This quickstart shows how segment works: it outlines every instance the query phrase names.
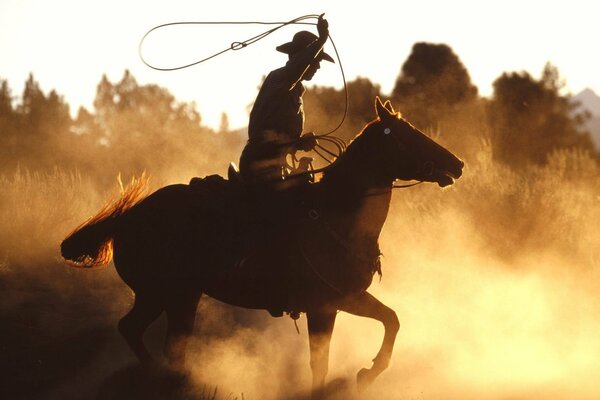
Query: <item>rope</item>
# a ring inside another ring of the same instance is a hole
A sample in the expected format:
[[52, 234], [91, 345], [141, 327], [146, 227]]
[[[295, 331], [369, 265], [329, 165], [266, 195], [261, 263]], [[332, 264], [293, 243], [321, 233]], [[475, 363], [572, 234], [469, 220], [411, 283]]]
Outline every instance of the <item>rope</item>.
[[[197, 65], [216, 57], [230, 50], [240, 50], [266, 37], [272, 33], [283, 27], [291, 24], [310, 25], [316, 25], [315, 23], [301, 22], [308, 19], [319, 18], [319, 15], [313, 14], [309, 14], [284, 22], [244, 21], [190, 21], [172, 22], [158, 25], [152, 28], [145, 33], [139, 43], [138, 50], [140, 58], [145, 65], [155, 70], [162, 71], [174, 71], [183, 69]], [[151, 64], [145, 60], [142, 50], [143, 44], [149, 34], [159, 29], [171, 26], [186, 25], [252, 25], [250, 24], [265, 25], [280, 25], [255, 36], [239, 42], [232, 42], [230, 46], [214, 54], [191, 63], [175, 67], [158, 67]]]
[[[332, 162], [331, 160], [321, 153], [318, 149], [319, 148], [331, 154], [334, 154], [332, 153], [331, 153], [321, 146], [319, 145], [312, 150], [316, 153], [316, 154], [320, 156], [322, 159], [331, 164]], [[311, 169], [312, 167], [312, 162], [311, 164]], [[311, 171], [313, 171], [312, 169]]]
[[[318, 19], [320, 16], [316, 14], [307, 14], [285, 22], [245, 21], [191, 21], [173, 22], [157, 25], [146, 32], [141, 39], [138, 48], [139, 57], [146, 66], [155, 70], [162, 71], [175, 71], [195, 66], [212, 59], [231, 50], [235, 51], [240, 50], [263, 39], [272, 33], [288, 25], [317, 25], [313, 22], [302, 22], [311, 19]], [[171, 26], [188, 25], [251, 25], [249, 24], [264, 25], [279, 25], [275, 27], [245, 40], [233, 42], [226, 48], [209, 56], [191, 63], [174, 67], [158, 67], [151, 64], [144, 58], [142, 50], [143, 44], [147, 37], [153, 32], [159, 29]], [[341, 127], [347, 118], [349, 107], [349, 97], [344, 69], [341, 60], [337, 47], [331, 35], [327, 36], [334, 50], [342, 78], [345, 97], [345, 102], [344, 111], [341, 119], [337, 126], [331, 130], [323, 134], [315, 135], [316, 138], [334, 145], [337, 154], [332, 153], [322, 146], [319, 147], [336, 159], [345, 151], [347, 144], [341, 137], [330, 136]], [[331, 161], [315, 150], [317, 154], [331, 164], [332, 160]]]
[[[349, 96], [348, 92], [346, 79], [345, 74], [340, 58], [336, 45], [330, 34], [328, 39], [330, 40], [336, 56], [340, 68], [341, 76], [342, 74], [343, 85], [345, 96], [345, 103], [344, 112], [342, 118], [337, 126], [332, 130], [324, 134], [316, 135], [317, 138], [323, 138], [327, 137], [335, 132], [342, 126], [346, 119], [348, 113], [349, 105]], [[340, 138], [335, 138], [340, 140], [344, 145], [345, 149], [345, 142]]]

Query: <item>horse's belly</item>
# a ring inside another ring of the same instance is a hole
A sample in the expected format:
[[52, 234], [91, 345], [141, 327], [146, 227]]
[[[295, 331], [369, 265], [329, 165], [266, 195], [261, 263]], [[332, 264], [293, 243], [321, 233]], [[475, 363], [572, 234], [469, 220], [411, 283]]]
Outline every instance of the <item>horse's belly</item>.
[[212, 272], [202, 284], [204, 293], [216, 299], [234, 305], [247, 308], [262, 309], [274, 309], [289, 310], [290, 305], [289, 296], [289, 273], [284, 269], [288, 266], [283, 263], [276, 265], [275, 261], [269, 262], [256, 262], [250, 258], [246, 258], [237, 262], [231, 267]]
[[203, 282], [203, 292], [216, 299], [226, 303], [246, 308], [265, 309], [275, 314], [294, 311], [303, 312], [327, 303], [332, 303], [340, 299], [340, 294], [333, 290], [304, 266], [290, 260], [289, 256], [285, 257], [271, 254], [263, 256], [249, 257], [237, 263], [229, 269], [215, 272]]

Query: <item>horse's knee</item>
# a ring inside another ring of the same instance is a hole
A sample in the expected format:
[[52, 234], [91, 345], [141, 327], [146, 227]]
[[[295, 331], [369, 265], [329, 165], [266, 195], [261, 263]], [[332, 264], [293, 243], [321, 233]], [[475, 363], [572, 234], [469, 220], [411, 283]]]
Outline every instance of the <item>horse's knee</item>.
[[388, 330], [392, 332], [396, 333], [399, 331], [400, 327], [400, 322], [397, 316], [396, 312], [391, 309], [388, 309], [385, 316], [383, 320], [384, 327]]

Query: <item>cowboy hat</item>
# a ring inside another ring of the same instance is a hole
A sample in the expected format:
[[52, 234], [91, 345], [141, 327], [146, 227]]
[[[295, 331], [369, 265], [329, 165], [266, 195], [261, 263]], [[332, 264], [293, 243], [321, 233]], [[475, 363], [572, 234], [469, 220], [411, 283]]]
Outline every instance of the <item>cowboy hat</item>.
[[[291, 55], [296, 53], [307, 48], [311, 43], [318, 39], [316, 35], [308, 31], [300, 31], [295, 34], [291, 42], [288, 42], [276, 47], [276, 50], [283, 53]], [[330, 62], [334, 62], [334, 59], [328, 54], [323, 51], [322, 50], [318, 56], [319, 59], [323, 59]]]

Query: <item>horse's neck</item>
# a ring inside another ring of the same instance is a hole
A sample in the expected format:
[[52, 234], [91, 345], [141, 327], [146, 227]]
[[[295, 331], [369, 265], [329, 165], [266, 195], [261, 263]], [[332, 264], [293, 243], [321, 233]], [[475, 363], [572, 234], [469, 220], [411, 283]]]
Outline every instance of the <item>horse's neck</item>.
[[349, 241], [358, 245], [362, 243], [376, 244], [388, 213], [391, 197], [391, 190], [392, 182], [386, 182], [370, 175], [368, 171], [349, 168], [335, 171], [323, 180], [324, 188], [330, 200], [329, 205], [330, 213], [334, 215], [335, 223], [340, 231]]
[[350, 228], [348, 232], [350, 240], [360, 242], [364, 240], [369, 242], [376, 243], [378, 239], [388, 214], [391, 196], [391, 189], [378, 187], [369, 189], [363, 196], [357, 209]]

